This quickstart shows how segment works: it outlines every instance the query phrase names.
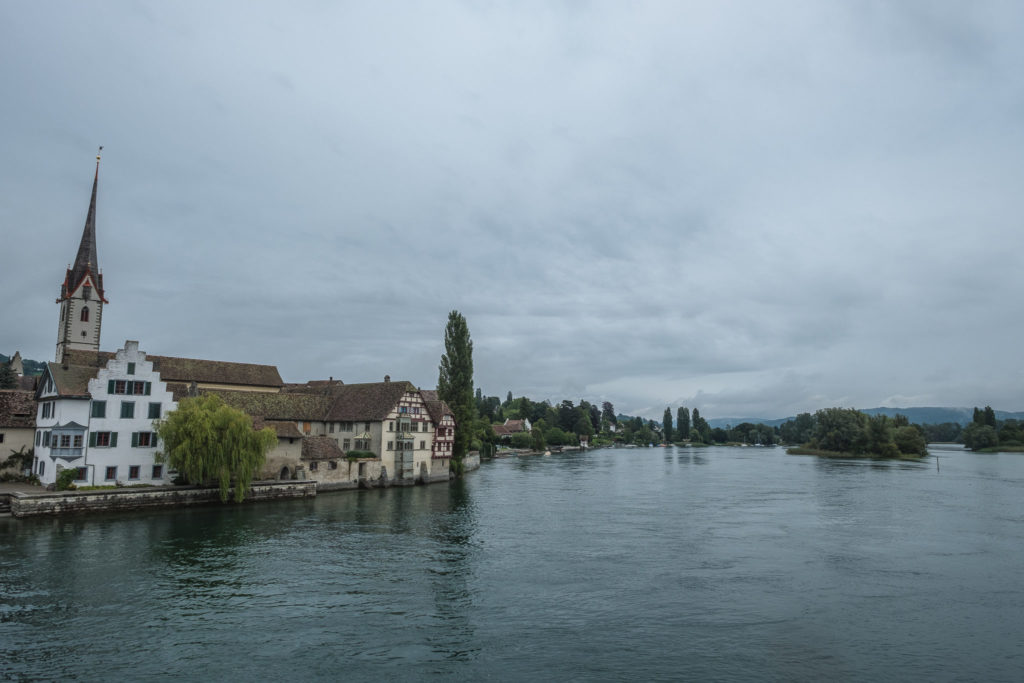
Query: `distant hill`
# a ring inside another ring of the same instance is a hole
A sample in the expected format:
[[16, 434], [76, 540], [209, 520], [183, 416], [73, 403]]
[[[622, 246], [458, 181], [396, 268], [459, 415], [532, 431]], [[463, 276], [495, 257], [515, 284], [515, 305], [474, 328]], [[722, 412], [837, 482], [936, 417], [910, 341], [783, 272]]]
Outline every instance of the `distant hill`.
[[[973, 418], [973, 408], [926, 407], [893, 408], [885, 407], [858, 409], [869, 415], [883, 414], [891, 417], [898, 415], [905, 415], [911, 423], [924, 424], [940, 424], [950, 422], [965, 425], [971, 422]], [[713, 428], [718, 427], [725, 428], [747, 422], [754, 424], [763, 424], [769, 426], [778, 426], [794, 418], [790, 417], [777, 419], [748, 418], [716, 418], [708, 419], [709, 425]], [[995, 410], [996, 418], [1000, 420], [1013, 419], [1024, 420], [1024, 412], [1012, 412]]]
[[761, 424], [773, 427], [778, 426], [794, 418], [790, 417], [774, 419], [754, 418], [747, 417], [739, 418], [710, 418], [706, 420], [711, 428], [725, 428], [734, 427], [742, 423]]

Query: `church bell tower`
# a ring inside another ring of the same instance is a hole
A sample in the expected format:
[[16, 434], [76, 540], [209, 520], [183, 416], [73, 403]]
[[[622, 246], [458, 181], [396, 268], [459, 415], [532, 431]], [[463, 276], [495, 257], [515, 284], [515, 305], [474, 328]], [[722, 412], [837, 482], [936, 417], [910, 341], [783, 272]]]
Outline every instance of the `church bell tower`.
[[103, 304], [108, 303], [104, 296], [103, 277], [99, 270], [97, 257], [95, 218], [100, 154], [96, 155], [96, 168], [90, 203], [81, 240], [74, 263], [68, 268], [56, 302], [60, 307], [60, 314], [56, 352], [56, 362], [61, 362], [67, 350], [99, 351]]

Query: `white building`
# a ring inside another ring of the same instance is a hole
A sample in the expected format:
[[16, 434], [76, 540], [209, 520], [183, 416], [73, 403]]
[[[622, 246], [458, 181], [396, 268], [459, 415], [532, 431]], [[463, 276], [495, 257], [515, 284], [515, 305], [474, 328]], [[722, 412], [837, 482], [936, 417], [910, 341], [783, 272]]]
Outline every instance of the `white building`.
[[164, 484], [170, 481], [165, 467], [154, 461], [158, 443], [153, 423], [176, 408], [177, 404], [152, 364], [138, 348], [138, 342], [127, 341], [124, 348], [118, 351], [100, 367], [50, 363], [40, 380], [37, 393], [38, 409], [37, 415], [35, 472], [43, 484], [55, 483], [59, 469], [77, 468], [76, 483], [80, 485], [99, 485]]

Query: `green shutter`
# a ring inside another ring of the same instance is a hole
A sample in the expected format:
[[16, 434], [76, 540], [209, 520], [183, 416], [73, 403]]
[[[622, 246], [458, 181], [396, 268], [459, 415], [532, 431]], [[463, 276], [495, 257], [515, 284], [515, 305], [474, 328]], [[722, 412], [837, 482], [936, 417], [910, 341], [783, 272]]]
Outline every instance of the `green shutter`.
[[148, 395], [147, 396], [151, 394], [151, 382], [146, 381], [148, 382], [145, 382], [145, 395]]
[[90, 432], [89, 442], [89, 446], [94, 448], [97, 444], [97, 433], [95, 432]]
[[135, 382], [133, 381], [127, 381], [126, 386], [126, 394], [131, 396], [134, 392], [134, 386]]
[[133, 432], [132, 435], [132, 447], [138, 447], [139, 436], [139, 432]]
[[114, 394], [115, 388], [115, 381], [113, 380], [109, 380], [108, 383], [108, 394]]
[[158, 437], [156, 432], [153, 432], [151, 438], [151, 446], [155, 448], [157, 445], [158, 441]]
[[117, 445], [117, 439], [118, 433], [116, 432], [111, 432], [110, 439], [110, 447], [116, 447]]

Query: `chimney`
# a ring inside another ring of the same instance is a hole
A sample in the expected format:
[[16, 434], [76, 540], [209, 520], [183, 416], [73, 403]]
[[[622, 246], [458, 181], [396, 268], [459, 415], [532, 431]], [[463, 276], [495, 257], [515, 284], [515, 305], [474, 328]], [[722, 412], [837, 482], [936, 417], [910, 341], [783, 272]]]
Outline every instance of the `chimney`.
[[385, 383], [390, 383], [390, 377], [389, 375], [385, 375], [384, 380]]

